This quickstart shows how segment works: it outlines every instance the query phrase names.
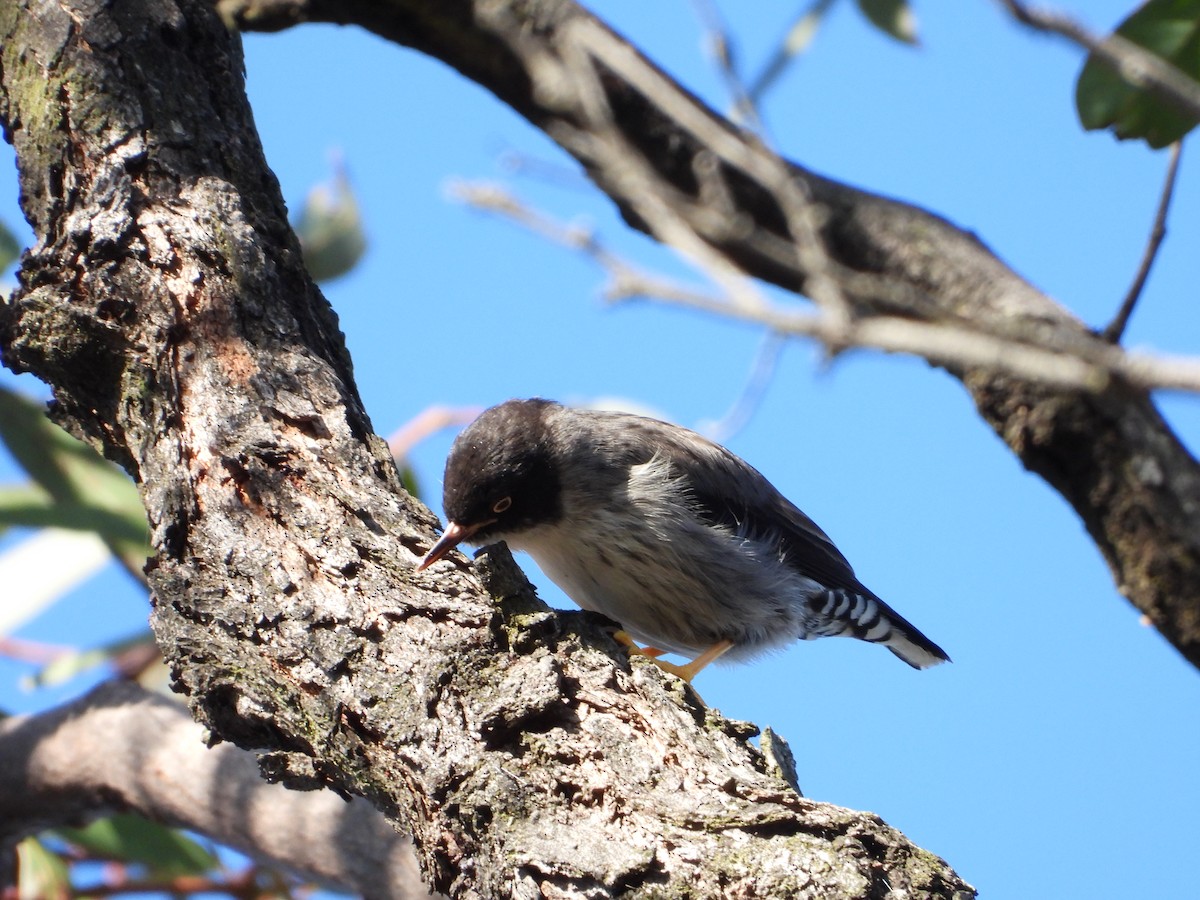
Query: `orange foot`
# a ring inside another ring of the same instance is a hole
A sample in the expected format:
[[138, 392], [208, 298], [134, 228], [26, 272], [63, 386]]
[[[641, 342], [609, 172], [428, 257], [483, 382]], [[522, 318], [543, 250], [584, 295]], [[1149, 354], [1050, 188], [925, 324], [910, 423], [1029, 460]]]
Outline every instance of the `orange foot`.
[[616, 641], [626, 647], [630, 653], [648, 657], [663, 670], [675, 675], [690, 683], [698, 673], [733, 647], [733, 642], [724, 639], [710, 647], [686, 665], [676, 665], [657, 658], [667, 652], [658, 648], [638, 646], [629, 634], [623, 631], [616, 631], [613, 636]]

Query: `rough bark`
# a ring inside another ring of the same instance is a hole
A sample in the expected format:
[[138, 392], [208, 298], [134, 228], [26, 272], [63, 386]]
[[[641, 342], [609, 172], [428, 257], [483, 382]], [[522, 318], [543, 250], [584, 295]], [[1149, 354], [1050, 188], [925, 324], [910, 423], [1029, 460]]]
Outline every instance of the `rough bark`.
[[[963, 326], [965, 341], [973, 332], [1000, 335], [1082, 359], [1104, 359], [1112, 349], [1068, 312], [1011, 271], [973, 235], [924, 210], [834, 182], [790, 162], [787, 171], [814, 206], [828, 271], [811, 272], [787, 230], [787, 199], [757, 143], [701, 104], [571, 0], [389, 0], [219, 0], [219, 7], [246, 28], [275, 29], [303, 21], [353, 23], [438, 58], [489, 90], [573, 154], [634, 227], [649, 228], [641, 209], [646, 179], [629, 179], [629, 148], [635, 148], [675, 210], [708, 245], [756, 276], [793, 290], [804, 290], [814, 275], [833, 275], [859, 315], [890, 315]], [[1038, 382], [949, 366], [971, 394], [980, 414], [1030, 470], [1044, 478], [1075, 509], [1111, 569], [1116, 586], [1193, 665], [1200, 666], [1200, 469], [1155, 408], [1148, 393], [1113, 378], [1099, 391], [1065, 390]], [[596, 116], [593, 98], [560, 74], [591, 69], [611, 116]]]
[[111, 4], [0, 1], [0, 117], [18, 152], [23, 206], [38, 239], [23, 261], [19, 290], [0, 315], [5, 364], [34, 372], [54, 386], [58, 418], [123, 464], [139, 484], [152, 528], [153, 625], [180, 690], [215, 736], [263, 751], [268, 773], [287, 784], [362, 794], [414, 836], [428, 883], [457, 897], [744, 896], [970, 896], [973, 891], [946, 865], [873, 816], [803, 799], [746, 740], [751, 730], [708, 712], [682, 684], [641, 659], [632, 665], [585, 616], [547, 613], [505, 554], [420, 575], [413, 566], [434, 535], [435, 517], [401, 490], [391, 459], [360, 405], [336, 319], [305, 274], [275, 181], [265, 165], [243, 93], [239, 44], [200, 0], [119, 0]]
[[12, 717], [0, 723], [0, 862], [9, 860], [14, 842], [46, 828], [79, 824], [112, 812], [132, 812], [170, 826], [187, 829], [330, 886], [377, 898], [426, 898], [410, 840], [396, 833], [379, 812], [359, 797], [347, 803], [329, 791], [297, 792], [263, 781], [254, 755], [227, 744], [208, 748], [203, 730], [182, 706], [127, 682], [109, 682], [76, 701], [37, 716]]

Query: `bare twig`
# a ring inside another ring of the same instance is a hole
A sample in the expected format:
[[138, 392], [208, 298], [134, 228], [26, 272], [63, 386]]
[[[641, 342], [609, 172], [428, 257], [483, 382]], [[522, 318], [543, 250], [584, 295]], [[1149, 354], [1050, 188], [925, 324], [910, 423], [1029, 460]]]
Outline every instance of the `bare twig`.
[[500, 185], [454, 181], [447, 188], [451, 197], [477, 209], [506, 217], [548, 240], [578, 251], [593, 260], [611, 279], [602, 291], [605, 299], [614, 302], [639, 298], [672, 298], [684, 302], [720, 304], [722, 299], [667, 277], [646, 272], [608, 249], [590, 229], [560, 222], [545, 214], [526, 205]]
[[464, 407], [458, 408], [439, 406], [433, 406], [424, 410], [393, 433], [388, 439], [388, 447], [393, 457], [398, 460], [404, 460], [415, 446], [438, 431], [449, 427], [466, 425], [482, 412], [481, 407]]
[[[629, 145], [615, 123], [595, 63], [623, 72], [648, 96], [669, 96], [666, 77], [612, 34], [589, 20], [579, 20], [573, 28], [577, 35], [565, 57], [569, 71], [565, 73], [578, 88], [593, 131], [606, 137], [590, 148], [599, 156], [613, 155], [609, 169], [628, 181], [640, 215], [659, 239], [682, 252], [749, 313], [764, 306], [764, 302], [746, 275], [713, 246], [712, 235], [730, 230], [729, 215], [712, 215], [712, 203], [698, 207], [664, 182], [636, 149]], [[683, 104], [669, 104], [672, 112], [691, 120], [690, 124], [712, 149], [712, 154], [698, 157], [695, 171], [702, 199], [729, 195], [720, 162], [736, 167], [760, 183], [777, 200], [791, 240], [780, 240], [782, 257], [806, 273], [805, 293], [831, 316], [848, 322], [851, 308], [842, 288], [845, 273], [829, 256], [819, 231], [821, 213], [783, 160], [752, 135], [723, 130], [705, 115], [697, 116]], [[841, 349], [837, 342], [829, 342], [831, 353]]]
[[1104, 330], [1102, 336], [1111, 343], [1119, 343], [1135, 306], [1141, 294], [1158, 251], [1166, 233], [1165, 223], [1174, 190], [1182, 148], [1182, 141], [1176, 141], [1172, 146], [1167, 172], [1152, 228], [1140, 266], [1116, 316]]
[[67, 654], [74, 652], [75, 648], [65, 645], [59, 645], [5, 636], [1, 636], [0, 641], [0, 658], [40, 665], [47, 665]]
[[1094, 35], [1073, 19], [1056, 11], [1034, 10], [1019, 0], [998, 0], [1016, 20], [1037, 30], [1058, 35], [1083, 48], [1110, 67], [1132, 86], [1149, 91], [1188, 115], [1200, 120], [1200, 84], [1178, 68], [1159, 56], [1118, 34], [1113, 34], [1104, 38]]
[[[185, 896], [200, 894], [241, 898], [257, 898], [265, 895], [259, 880], [267, 873], [255, 864], [240, 871], [215, 876], [203, 875], [172, 875], [138, 878], [131, 877], [129, 866], [113, 863], [104, 859], [89, 860], [85, 855], [82, 861], [105, 862], [104, 881], [74, 889], [73, 897], [106, 897], [133, 896], [139, 894], [166, 894], [174, 896]], [[275, 896], [287, 898], [298, 896], [286, 885], [280, 884], [273, 887], [284, 890]]]
[[560, 188], [568, 189], [590, 194], [594, 189], [592, 185], [578, 168], [559, 162], [538, 157], [513, 148], [509, 148], [500, 153], [498, 159], [499, 169], [506, 175], [521, 176]]
[[755, 292], [756, 301], [747, 303], [738, 297], [695, 289], [661, 276], [645, 273], [604, 246], [591, 232], [570, 227], [530, 208], [499, 186], [458, 183], [452, 189], [455, 196], [480, 209], [500, 214], [553, 241], [584, 252], [613, 279], [606, 292], [611, 299], [642, 298], [760, 324], [779, 334], [817, 338], [831, 348], [870, 347], [887, 352], [920, 355], [933, 363], [959, 369], [982, 368], [1065, 387], [1099, 390], [1114, 376], [1146, 389], [1169, 389], [1200, 393], [1200, 359], [1129, 353], [1120, 348], [1101, 344], [1073, 343], [1069, 348], [1037, 343], [1034, 334], [1021, 338], [981, 331], [979, 324], [926, 322], [898, 316], [842, 317], [824, 310], [811, 314], [769, 303]]
[[795, 57], [804, 51], [811, 42], [820, 23], [825, 14], [832, 5], [833, 0], [806, 0], [804, 7], [797, 15], [762, 71], [750, 87], [748, 92], [751, 102], [757, 103], [761, 101], [767, 90], [775, 83]]
[[[811, 200], [808, 186], [787, 163], [751, 134], [729, 128], [673, 89], [668, 78], [614, 34], [589, 18], [571, 22], [572, 67], [560, 77], [586, 82], [587, 102], [580, 101], [590, 111], [589, 131], [577, 137], [580, 154], [593, 157], [602, 170], [633, 192], [626, 195], [652, 235], [682, 253], [738, 301], [753, 307], [761, 302], [745, 275], [719, 247], [729, 246], [731, 240], [753, 248], [781, 267], [804, 273], [803, 292], [819, 305], [839, 316], [849, 317], [847, 297], [867, 296], [908, 313], [928, 306], [928, 298], [914, 285], [868, 271], [850, 269], [831, 257], [820, 235], [820, 226], [827, 213]], [[701, 186], [700, 201], [677, 190], [649, 165], [644, 155], [630, 145], [611, 117], [598, 74], [591, 66], [592, 59], [619, 73], [642, 95], [655, 98], [663, 113], [706, 148], [696, 159], [710, 158], [709, 167], [693, 166]], [[737, 206], [705, 202], [722, 192], [720, 166], [727, 166], [756, 182], [772, 197], [787, 226], [786, 236], [735, 214]], [[559, 134], [566, 147], [574, 142]]]
[[[631, 146], [618, 127], [596, 67], [596, 60], [618, 69], [631, 64], [651, 80], [662, 74], [637, 65], [641, 58], [629, 54], [629, 47], [591, 19], [580, 19], [572, 23], [573, 40], [567, 42], [560, 65], [538, 67], [547, 79], [546, 90], [560, 89], [569, 84], [576, 94], [576, 101], [588, 117], [588, 131], [559, 136], [568, 143], [584, 143], [626, 195], [634, 198], [633, 207], [655, 237], [678, 252], [691, 264], [697, 266], [740, 306], [750, 310], [764, 307], [766, 303], [755, 283], [701, 235], [704, 230], [729, 228], [728, 221], [718, 214], [708, 216], [709, 221], [698, 226], [690, 213], [698, 212], [694, 202], [658, 177], [641, 153]], [[719, 193], [720, 188], [709, 178], [708, 193]]]
[[725, 443], [746, 425], [757, 410], [772, 378], [785, 342], [784, 336], [771, 330], [765, 334], [755, 355], [750, 372], [742, 391], [731, 407], [721, 419], [706, 423], [699, 428], [702, 433], [719, 443]]
[[693, 0], [693, 8], [705, 31], [706, 41], [717, 63], [718, 70], [730, 95], [733, 111], [731, 119], [744, 124], [761, 134], [765, 131], [758, 107], [737, 70], [732, 36], [713, 0]]

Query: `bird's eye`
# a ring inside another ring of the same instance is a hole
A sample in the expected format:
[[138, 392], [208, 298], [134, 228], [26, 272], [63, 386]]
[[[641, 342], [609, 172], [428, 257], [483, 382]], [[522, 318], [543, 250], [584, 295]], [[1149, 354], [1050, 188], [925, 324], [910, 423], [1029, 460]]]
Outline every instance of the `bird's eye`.
[[505, 512], [512, 504], [512, 498], [506, 496], [495, 503], [492, 508], [492, 511], [497, 514]]

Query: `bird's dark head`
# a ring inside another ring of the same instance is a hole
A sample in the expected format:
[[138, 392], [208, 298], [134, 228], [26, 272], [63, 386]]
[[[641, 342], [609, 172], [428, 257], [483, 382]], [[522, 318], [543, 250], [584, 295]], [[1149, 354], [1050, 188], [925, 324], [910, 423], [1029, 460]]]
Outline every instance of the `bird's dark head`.
[[540, 525], [556, 521], [561, 515], [561, 486], [547, 414], [558, 406], [549, 400], [511, 400], [483, 412], [454, 442], [445, 468], [443, 506], [449, 522], [445, 533], [418, 566], [424, 568], [442, 557], [460, 542], [483, 544]]

